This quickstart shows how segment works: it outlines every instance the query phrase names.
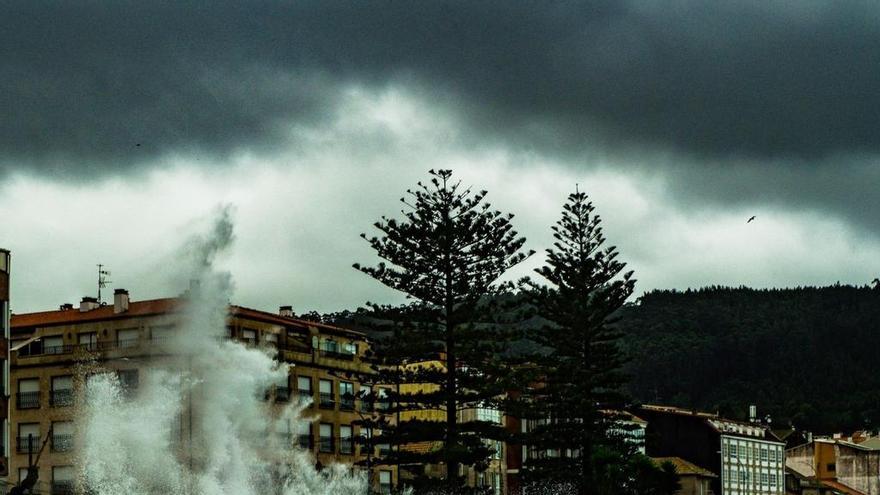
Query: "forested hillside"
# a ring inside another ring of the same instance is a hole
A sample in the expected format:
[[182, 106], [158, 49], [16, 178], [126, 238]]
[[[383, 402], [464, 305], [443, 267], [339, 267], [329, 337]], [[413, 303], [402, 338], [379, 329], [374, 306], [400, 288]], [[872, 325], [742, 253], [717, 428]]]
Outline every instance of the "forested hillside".
[[648, 293], [624, 310], [621, 326], [625, 334], [624, 345], [629, 354], [630, 390], [635, 398], [645, 403], [660, 403], [720, 412], [744, 419], [749, 404], [757, 404], [760, 416], [770, 415], [777, 429], [791, 425], [820, 432], [880, 427], [880, 289], [836, 285], [830, 287], [763, 290], [713, 287], [694, 291], [659, 291]]

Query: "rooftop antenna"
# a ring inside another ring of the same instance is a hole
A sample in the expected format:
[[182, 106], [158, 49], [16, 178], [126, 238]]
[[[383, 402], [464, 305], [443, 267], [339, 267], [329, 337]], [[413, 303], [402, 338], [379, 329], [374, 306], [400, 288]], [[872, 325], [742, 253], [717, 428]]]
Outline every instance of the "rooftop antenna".
[[110, 270], [105, 270], [103, 264], [98, 264], [98, 286], [97, 301], [100, 305], [102, 303], [101, 290], [107, 286], [108, 284], [113, 282], [108, 278], [111, 274]]

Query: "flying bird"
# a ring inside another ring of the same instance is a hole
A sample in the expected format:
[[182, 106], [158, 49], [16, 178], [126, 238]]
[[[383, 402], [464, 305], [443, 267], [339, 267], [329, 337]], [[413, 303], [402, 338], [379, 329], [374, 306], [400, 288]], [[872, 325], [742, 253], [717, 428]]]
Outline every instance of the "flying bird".
[[747, 223], [749, 223], [756, 219], [756, 216], [751, 216], [747, 221]]

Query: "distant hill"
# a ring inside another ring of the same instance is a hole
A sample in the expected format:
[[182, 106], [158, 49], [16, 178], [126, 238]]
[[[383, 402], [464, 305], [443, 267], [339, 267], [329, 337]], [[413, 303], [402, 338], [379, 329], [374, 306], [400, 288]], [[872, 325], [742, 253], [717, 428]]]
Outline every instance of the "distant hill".
[[770, 414], [774, 427], [784, 428], [793, 423], [797, 428], [824, 433], [843, 430], [880, 427], [880, 289], [836, 285], [831, 287], [760, 290], [745, 288], [711, 287], [693, 291], [655, 291], [642, 296], [638, 303], [626, 307], [622, 313], [621, 328], [625, 335], [624, 346], [632, 360], [627, 367], [631, 376], [630, 393], [644, 403], [654, 402], [719, 412], [744, 419], [750, 403], [757, 405], [760, 417]]

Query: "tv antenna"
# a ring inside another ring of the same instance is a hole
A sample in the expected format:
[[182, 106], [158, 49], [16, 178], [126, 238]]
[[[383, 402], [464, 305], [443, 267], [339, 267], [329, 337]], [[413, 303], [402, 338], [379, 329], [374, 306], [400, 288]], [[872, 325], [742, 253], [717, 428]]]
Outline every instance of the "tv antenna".
[[111, 274], [110, 270], [105, 270], [103, 264], [98, 264], [98, 286], [97, 301], [100, 305], [102, 303], [101, 290], [107, 286], [108, 284], [113, 282], [108, 278]]

